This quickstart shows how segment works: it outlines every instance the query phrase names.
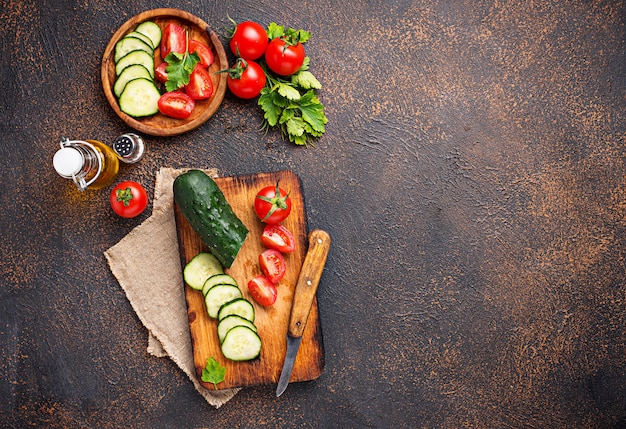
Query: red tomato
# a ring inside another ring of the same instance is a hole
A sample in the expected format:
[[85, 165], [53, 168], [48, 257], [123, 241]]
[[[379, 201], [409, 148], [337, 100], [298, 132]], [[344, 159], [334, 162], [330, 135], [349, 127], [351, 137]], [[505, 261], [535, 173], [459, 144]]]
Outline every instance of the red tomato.
[[286, 272], [286, 263], [284, 257], [278, 250], [272, 249], [267, 249], [259, 255], [259, 264], [262, 271], [266, 278], [271, 282], [275, 284], [279, 282], [284, 276]]
[[268, 37], [266, 31], [260, 24], [251, 21], [247, 21], [236, 25], [229, 43], [230, 49], [235, 56], [243, 58], [247, 60], [255, 60], [261, 57], [264, 53], [268, 45]]
[[243, 99], [250, 99], [258, 96], [266, 83], [266, 77], [263, 69], [258, 63], [239, 58], [233, 68], [229, 69], [227, 84], [231, 92], [236, 96]]
[[120, 216], [126, 218], [132, 218], [137, 216], [143, 212], [147, 206], [148, 202], [147, 193], [141, 184], [131, 181], [124, 181], [114, 187], [110, 195], [110, 203], [114, 212]]
[[190, 76], [189, 82], [185, 87], [185, 92], [194, 100], [206, 99], [213, 95], [213, 86], [209, 72], [199, 64], [197, 64]]
[[170, 23], [165, 28], [162, 34], [162, 39], [160, 45], [160, 52], [161, 58], [164, 62], [165, 59], [170, 52], [180, 53], [184, 53], [186, 49], [186, 33], [184, 29], [175, 23]]
[[305, 51], [303, 45], [299, 42], [294, 45], [289, 44], [280, 38], [274, 38], [269, 44], [266, 50], [265, 55], [267, 66], [276, 73], [283, 76], [287, 76], [296, 73], [301, 67], [305, 58]]
[[160, 97], [158, 101], [158, 109], [162, 114], [173, 118], [184, 119], [190, 116], [195, 106], [194, 100], [182, 91], [175, 91], [171, 92], [167, 92]]
[[256, 195], [254, 203], [254, 210], [260, 220], [268, 224], [276, 224], [282, 222], [290, 213], [292, 204], [289, 196], [287, 192], [279, 187], [278, 181], [275, 186], [269, 186], [262, 189]]
[[189, 53], [197, 53], [200, 58], [200, 63], [199, 63], [202, 67], [207, 68], [214, 62], [214, 55], [210, 48], [206, 45], [196, 40], [191, 39], [189, 43], [188, 49]]
[[277, 289], [275, 285], [269, 281], [266, 277], [262, 276], [258, 276], [251, 279], [248, 283], [248, 290], [254, 300], [259, 304], [263, 306], [271, 306], [276, 301], [277, 297]]
[[164, 61], [159, 66], [155, 68], [155, 77], [159, 82], [163, 83], [167, 82], [168, 78], [166, 70], [168, 63]]
[[267, 224], [264, 229], [261, 236], [261, 242], [267, 248], [276, 250], [282, 253], [289, 253], [295, 251], [295, 240], [291, 231], [282, 225], [274, 224]]

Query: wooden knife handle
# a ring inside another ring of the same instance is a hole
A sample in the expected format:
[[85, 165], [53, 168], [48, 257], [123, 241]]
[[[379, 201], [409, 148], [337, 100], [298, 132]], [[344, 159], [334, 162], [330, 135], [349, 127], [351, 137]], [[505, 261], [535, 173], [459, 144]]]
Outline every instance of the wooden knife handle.
[[288, 328], [288, 334], [293, 337], [301, 337], [304, 331], [320, 279], [322, 274], [329, 250], [331, 241], [329, 234], [322, 230], [312, 230], [308, 237], [309, 242], [307, 251], [295, 289]]

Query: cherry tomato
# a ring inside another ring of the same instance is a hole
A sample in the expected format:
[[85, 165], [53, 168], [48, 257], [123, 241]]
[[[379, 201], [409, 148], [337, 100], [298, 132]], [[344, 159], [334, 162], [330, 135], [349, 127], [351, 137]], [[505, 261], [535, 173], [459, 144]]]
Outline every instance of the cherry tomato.
[[286, 263], [282, 253], [274, 249], [267, 249], [259, 255], [259, 264], [262, 271], [266, 278], [271, 282], [275, 284], [279, 282], [284, 276], [286, 272]]
[[185, 91], [193, 100], [208, 99], [213, 93], [213, 86], [209, 72], [199, 64], [197, 64], [190, 76], [189, 82], [185, 87]]
[[131, 181], [124, 181], [114, 187], [110, 195], [110, 203], [114, 212], [120, 216], [126, 218], [132, 218], [137, 216], [143, 212], [146, 208], [148, 203], [147, 193], [141, 184]]
[[261, 242], [267, 248], [276, 250], [282, 253], [289, 253], [295, 251], [295, 240], [291, 231], [282, 225], [276, 224], [267, 224], [264, 229], [261, 236]]
[[167, 92], [160, 97], [158, 101], [158, 109], [162, 114], [173, 118], [182, 119], [188, 118], [191, 114], [194, 108], [195, 104], [194, 100], [187, 94], [181, 91], [174, 91], [172, 92]]
[[253, 299], [259, 304], [263, 306], [270, 306], [275, 303], [277, 296], [277, 287], [264, 276], [256, 276], [248, 282], [248, 290]]
[[184, 29], [175, 23], [170, 23], [164, 28], [160, 45], [160, 52], [161, 58], [164, 62], [167, 55], [171, 52], [180, 53], [184, 53], [187, 47], [186, 44], [186, 34]]
[[279, 183], [278, 180], [275, 186], [268, 186], [260, 190], [257, 194], [254, 201], [254, 210], [260, 220], [268, 224], [276, 224], [282, 222], [291, 212], [292, 203], [288, 194], [285, 190], [279, 187]]
[[264, 53], [268, 45], [268, 37], [266, 31], [260, 24], [251, 21], [247, 21], [236, 25], [232, 36], [229, 43], [230, 49], [235, 56], [243, 58], [247, 60], [255, 60], [261, 57]]
[[274, 72], [283, 76], [288, 76], [297, 72], [301, 67], [305, 58], [305, 51], [303, 45], [299, 42], [293, 45], [289, 44], [284, 40], [280, 38], [274, 38], [269, 44], [266, 50], [265, 55], [267, 66]]
[[207, 68], [214, 62], [214, 54], [208, 46], [201, 42], [191, 39], [193, 40], [189, 40], [189, 44], [188, 49], [189, 53], [196, 53], [200, 58], [200, 63], [199, 63], [202, 67]]
[[234, 67], [228, 70], [227, 85], [231, 92], [236, 96], [243, 99], [251, 99], [258, 96], [266, 83], [266, 77], [263, 69], [258, 63], [251, 61], [239, 58]]
[[155, 68], [155, 76], [156, 80], [162, 83], [163, 83], [167, 82], [168, 78], [166, 70], [168, 63], [164, 61]]

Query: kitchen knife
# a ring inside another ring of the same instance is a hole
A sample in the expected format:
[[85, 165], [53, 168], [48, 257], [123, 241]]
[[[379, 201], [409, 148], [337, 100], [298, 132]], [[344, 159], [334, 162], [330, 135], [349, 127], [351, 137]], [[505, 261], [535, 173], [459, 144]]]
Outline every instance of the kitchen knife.
[[308, 248], [294, 292], [287, 334], [287, 350], [276, 392], [278, 398], [287, 387], [306, 324], [327, 257], [331, 241], [328, 233], [319, 229], [311, 232], [308, 238], [309, 242]]

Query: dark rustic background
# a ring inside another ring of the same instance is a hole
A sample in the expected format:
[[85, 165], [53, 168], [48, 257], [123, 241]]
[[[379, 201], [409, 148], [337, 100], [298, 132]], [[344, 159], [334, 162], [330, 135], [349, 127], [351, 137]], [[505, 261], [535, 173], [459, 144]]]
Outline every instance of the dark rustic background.
[[[626, 82], [625, 1], [543, 1], [207, 1], [3, 0], [0, 10], [0, 162], [2, 174], [0, 228], [0, 427], [107, 428], [251, 428], [443, 428], [626, 428]], [[210, 408], [172, 361], [146, 354], [146, 332], [106, 264], [103, 252], [149, 216], [150, 210], [134, 220], [119, 219], [110, 211], [105, 191], [80, 192], [55, 174], [50, 163], [61, 135], [110, 141], [128, 129], [107, 104], [98, 73], [103, 52], [114, 31], [134, 14], [158, 7], [176, 7], [197, 15], [221, 33], [229, 26], [227, 16], [308, 29], [313, 36], [306, 46], [313, 72], [325, 86], [320, 93], [329, 121], [325, 136], [312, 148], [295, 147], [273, 132], [263, 136], [259, 108], [228, 95], [215, 116], [201, 128], [177, 138], [147, 138], [148, 152], [139, 164], [123, 169], [119, 179], [139, 180], [151, 190], [159, 167], [218, 167], [222, 176], [291, 169], [301, 177], [310, 228], [326, 228], [335, 239], [318, 294], [326, 357], [325, 373], [316, 381], [291, 385], [281, 398], [274, 398], [275, 385], [244, 389], [221, 409]]]

